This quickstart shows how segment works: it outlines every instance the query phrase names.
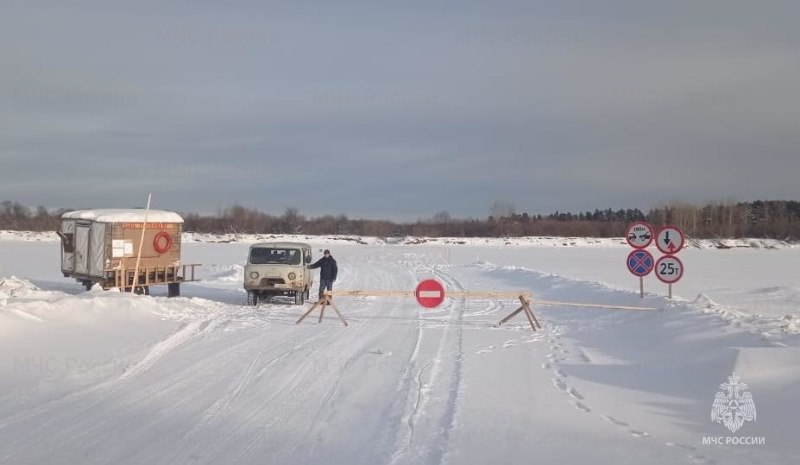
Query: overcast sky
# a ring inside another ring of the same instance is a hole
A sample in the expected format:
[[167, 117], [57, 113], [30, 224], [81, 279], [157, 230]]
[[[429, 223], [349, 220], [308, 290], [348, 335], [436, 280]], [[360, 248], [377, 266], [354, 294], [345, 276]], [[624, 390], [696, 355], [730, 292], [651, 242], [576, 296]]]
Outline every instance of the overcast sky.
[[518, 210], [536, 213], [653, 206], [665, 201], [800, 199], [800, 2], [735, 0], [525, 1], [169, 1], [0, 0], [0, 198], [53, 207], [126, 207], [138, 205], [153, 191], [155, 208], [207, 212], [236, 203], [278, 213], [291, 206], [310, 216], [344, 213], [352, 217], [417, 219], [445, 210], [453, 216], [485, 217], [494, 201], [512, 202]]

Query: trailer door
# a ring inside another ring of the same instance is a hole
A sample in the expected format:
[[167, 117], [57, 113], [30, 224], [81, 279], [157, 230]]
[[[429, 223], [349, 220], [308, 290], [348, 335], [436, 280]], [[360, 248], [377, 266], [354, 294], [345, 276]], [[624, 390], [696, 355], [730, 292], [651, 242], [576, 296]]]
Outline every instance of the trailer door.
[[89, 248], [90, 226], [89, 224], [77, 224], [75, 232], [75, 273], [79, 275], [88, 275], [88, 256]]
[[62, 272], [72, 274], [75, 270], [74, 247], [75, 221], [63, 220], [61, 226], [62, 252], [62, 261], [61, 266]]
[[106, 230], [109, 223], [104, 223], [94, 222], [91, 227], [91, 237], [89, 246], [88, 261], [88, 270], [90, 275], [94, 277], [100, 277], [104, 276], [106, 253]]

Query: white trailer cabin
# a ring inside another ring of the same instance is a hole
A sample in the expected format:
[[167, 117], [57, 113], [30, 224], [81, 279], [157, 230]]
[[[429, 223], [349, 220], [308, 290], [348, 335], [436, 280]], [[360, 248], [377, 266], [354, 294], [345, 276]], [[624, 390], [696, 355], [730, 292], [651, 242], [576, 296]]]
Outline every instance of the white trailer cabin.
[[[113, 288], [129, 291], [135, 285], [137, 293], [149, 293], [149, 285], [168, 284], [170, 296], [179, 295], [180, 282], [195, 281], [194, 272], [195, 264], [186, 265], [181, 262], [181, 236], [183, 228], [183, 218], [176, 213], [167, 211], [136, 209], [99, 209], [95, 210], [81, 210], [64, 213], [58, 233], [62, 241], [61, 256], [61, 270], [65, 277], [73, 277], [88, 288], [97, 283], [106, 289]], [[138, 275], [138, 281], [134, 279], [140, 242], [142, 244]]]

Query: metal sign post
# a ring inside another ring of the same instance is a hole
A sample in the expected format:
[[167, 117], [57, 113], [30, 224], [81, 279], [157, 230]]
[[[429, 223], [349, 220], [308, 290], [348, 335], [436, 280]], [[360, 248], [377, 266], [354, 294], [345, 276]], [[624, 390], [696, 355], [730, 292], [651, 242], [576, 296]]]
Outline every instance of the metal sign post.
[[684, 269], [683, 263], [676, 256], [670, 255], [664, 255], [655, 263], [656, 271], [656, 276], [659, 280], [668, 285], [669, 298], [672, 299], [672, 284], [677, 282], [682, 278]]
[[653, 256], [648, 251], [641, 249], [636, 249], [629, 254], [626, 261], [628, 269], [634, 275], [639, 277], [640, 291], [640, 298], [644, 298], [644, 292], [643, 277], [647, 275], [653, 271], [655, 262]]

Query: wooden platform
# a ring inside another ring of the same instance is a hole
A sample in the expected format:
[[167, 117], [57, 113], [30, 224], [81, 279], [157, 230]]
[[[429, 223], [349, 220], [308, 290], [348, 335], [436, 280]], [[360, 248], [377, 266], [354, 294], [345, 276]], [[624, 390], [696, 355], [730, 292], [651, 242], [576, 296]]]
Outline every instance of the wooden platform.
[[[190, 282], [199, 281], [195, 277], [195, 268], [201, 264], [184, 264], [175, 266], [157, 266], [140, 268], [138, 273], [137, 286], [146, 286]], [[135, 270], [131, 269], [125, 269], [119, 270], [115, 269], [113, 270], [106, 270], [106, 279], [102, 286], [105, 288], [127, 288], [134, 285]]]

